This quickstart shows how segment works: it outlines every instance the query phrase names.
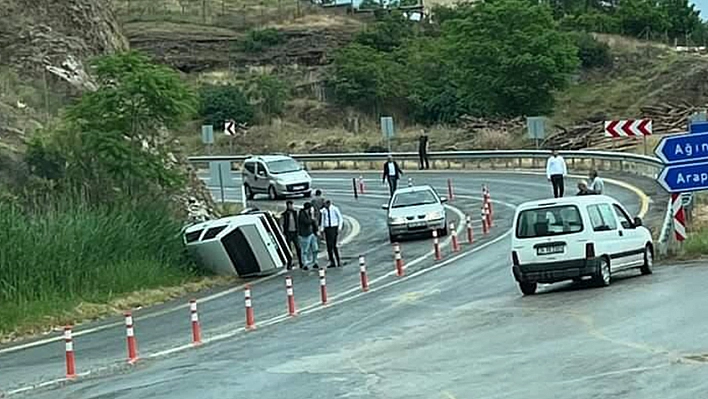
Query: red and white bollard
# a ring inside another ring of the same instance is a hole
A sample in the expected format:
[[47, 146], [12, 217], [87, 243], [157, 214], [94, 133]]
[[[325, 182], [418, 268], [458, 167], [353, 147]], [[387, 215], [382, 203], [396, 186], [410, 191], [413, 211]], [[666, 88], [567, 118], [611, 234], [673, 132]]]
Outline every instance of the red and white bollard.
[[293, 285], [291, 276], [286, 276], [285, 280], [286, 284], [287, 303], [288, 311], [288, 316], [296, 316], [297, 312], [295, 303]]
[[75, 358], [73, 346], [72, 327], [67, 325], [64, 329], [65, 350], [66, 354], [66, 379], [73, 379], [77, 377], [76, 374]]
[[408, 187], [412, 187], [413, 185], [413, 181], [412, 177], [408, 177]]
[[491, 194], [487, 186], [486, 193], [486, 201], [488, 205], [489, 211], [489, 219], [490, 227], [493, 227], [494, 223], [494, 218], [493, 213], [494, 215], [493, 208], [493, 204], [491, 198]]
[[137, 345], [137, 341], [135, 335], [133, 320], [132, 315], [129, 311], [124, 314], [125, 320], [127, 341], [128, 361], [130, 364], [134, 363], [138, 360]]
[[359, 190], [360, 194], [364, 194], [365, 192], [365, 185], [363, 176], [360, 175], [359, 178]]
[[321, 301], [322, 305], [326, 305], [328, 301], [328, 298], [326, 286], [326, 278], [325, 269], [320, 269], [319, 272], [320, 287], [320, 291]]
[[484, 212], [486, 216], [487, 229], [488, 228], [489, 229], [493, 226], [491, 216], [489, 205], [489, 204], [490, 203], [486, 202], [484, 204]]
[[454, 199], [454, 193], [452, 184], [452, 180], [449, 178], [447, 179], [448, 193], [448, 197], [450, 201], [453, 201]]
[[393, 246], [394, 251], [395, 267], [397, 276], [400, 277], [404, 275], [404, 266], [403, 261], [401, 255], [400, 245], [398, 243], [394, 243]]
[[201, 329], [197, 309], [197, 303], [195, 298], [190, 301], [190, 313], [192, 329], [192, 344], [196, 346], [201, 345]]
[[369, 289], [367, 272], [366, 271], [366, 267], [365, 258], [363, 255], [359, 257], [360, 275], [361, 287], [363, 292], [367, 292]]
[[482, 228], [482, 232], [484, 235], [488, 235], [489, 233], [489, 227], [487, 223], [486, 210], [485, 206], [484, 208], [483, 206], [481, 214]]
[[432, 232], [434, 248], [435, 258], [435, 260], [441, 260], [442, 258], [438, 236], [437, 230], [433, 230]]
[[471, 218], [468, 214], [466, 217], [467, 237], [469, 245], [474, 243], [474, 235]]
[[251, 290], [250, 285], [246, 285], [244, 289], [245, 306], [246, 314], [246, 330], [252, 330], [256, 328], [254, 313], [251, 296]]
[[459, 252], [461, 248], [458, 240], [457, 233], [454, 223], [450, 223], [449, 225], [449, 229], [451, 236], [451, 240], [452, 248], [453, 252]]

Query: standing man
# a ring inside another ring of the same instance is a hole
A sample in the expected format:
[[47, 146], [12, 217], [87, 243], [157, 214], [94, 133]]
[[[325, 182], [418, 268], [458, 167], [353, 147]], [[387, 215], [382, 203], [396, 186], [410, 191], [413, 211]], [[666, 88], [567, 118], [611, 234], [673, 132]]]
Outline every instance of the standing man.
[[548, 180], [552, 183], [554, 196], [556, 199], [564, 196], [564, 178], [567, 174], [567, 169], [566, 164], [562, 156], [559, 155], [557, 150], [553, 149], [551, 158], [550, 156], [547, 161], [546, 172]]
[[387, 180], [389, 185], [391, 196], [396, 190], [398, 181], [403, 173], [397, 163], [393, 160], [393, 156], [389, 154], [388, 160], [384, 165], [383, 170], [382, 183]]
[[603, 194], [604, 190], [604, 181], [598, 176], [598, 172], [596, 170], [592, 170], [589, 175], [590, 180], [590, 184], [589, 189], [595, 194]]
[[327, 199], [321, 213], [320, 230], [324, 232], [328, 255], [329, 263], [328, 268], [341, 267], [341, 261], [337, 245], [338, 235], [343, 226], [343, 219], [339, 210], [336, 206], [332, 205], [331, 201]]
[[419, 138], [419, 144], [418, 148], [419, 156], [419, 164], [421, 170], [425, 169], [429, 169], [429, 160], [428, 156], [429, 144], [429, 138], [426, 131], [423, 129]]
[[315, 220], [319, 221], [320, 219], [321, 211], [324, 206], [325, 202], [325, 200], [322, 195], [322, 191], [320, 189], [316, 189], [314, 198], [311, 201], [312, 209], [314, 213], [315, 219]]
[[314, 218], [312, 203], [306, 202], [298, 215], [298, 232], [300, 240], [300, 245], [302, 254], [303, 264], [302, 269], [307, 271], [310, 266], [314, 269], [318, 269], [320, 267], [316, 264], [318, 252], [317, 227], [317, 223]]
[[[281, 215], [281, 222], [288, 247], [291, 248], [294, 246], [297, 253], [298, 261], [301, 268], [303, 265], [298, 234], [298, 227], [297, 223], [298, 217], [297, 212], [294, 208], [293, 201], [289, 200], [286, 203], [286, 210]], [[292, 260], [287, 267], [288, 271], [292, 269]]]

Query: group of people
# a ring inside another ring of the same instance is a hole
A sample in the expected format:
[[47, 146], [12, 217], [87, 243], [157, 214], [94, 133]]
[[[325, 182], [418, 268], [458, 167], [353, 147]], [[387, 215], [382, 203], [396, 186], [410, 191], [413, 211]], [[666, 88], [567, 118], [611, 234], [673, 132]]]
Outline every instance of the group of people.
[[[564, 179], [567, 174], [567, 167], [563, 157], [559, 155], [557, 150], [553, 150], [551, 157], [548, 158], [546, 166], [546, 174], [549, 181], [552, 183], [554, 198], [559, 198], [564, 196]], [[599, 176], [597, 170], [592, 170], [589, 174], [590, 183], [585, 180], [579, 181], [577, 185], [578, 189], [577, 195], [601, 195], [604, 191], [604, 182]]]
[[[318, 189], [310, 202], [306, 202], [298, 212], [295, 208], [292, 200], [286, 201], [286, 209], [281, 215], [281, 225], [286, 238], [287, 246], [295, 248], [299, 266], [302, 270], [319, 269], [317, 261], [319, 250], [319, 238], [324, 237], [327, 249], [329, 262], [328, 267], [330, 268], [342, 266], [341, 260], [337, 244], [339, 233], [343, 227], [343, 219], [340, 211], [329, 199], [325, 199], [322, 195], [322, 191]], [[292, 262], [287, 267], [289, 271], [293, 266]]]

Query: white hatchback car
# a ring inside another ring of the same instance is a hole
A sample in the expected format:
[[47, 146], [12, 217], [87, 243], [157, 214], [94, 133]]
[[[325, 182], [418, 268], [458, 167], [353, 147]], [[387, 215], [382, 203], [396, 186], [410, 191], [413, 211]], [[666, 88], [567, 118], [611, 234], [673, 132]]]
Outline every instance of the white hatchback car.
[[579, 280], [587, 276], [591, 277], [597, 285], [608, 286], [613, 272], [640, 267], [642, 274], [652, 274], [654, 247], [650, 231], [642, 226], [641, 218], [632, 219], [622, 205], [613, 198], [602, 195], [589, 195], [528, 202], [519, 207], [514, 218], [514, 234], [512, 240], [512, 272], [524, 295], [535, 294], [538, 283], [553, 283], [566, 280]]

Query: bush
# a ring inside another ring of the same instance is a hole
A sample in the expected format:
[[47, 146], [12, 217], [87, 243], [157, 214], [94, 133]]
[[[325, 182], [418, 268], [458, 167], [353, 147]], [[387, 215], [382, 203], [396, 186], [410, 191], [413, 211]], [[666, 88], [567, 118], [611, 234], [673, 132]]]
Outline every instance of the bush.
[[251, 103], [255, 105], [259, 118], [263, 121], [275, 116], [281, 116], [285, 110], [285, 104], [290, 96], [290, 88], [286, 82], [273, 75], [263, 74], [256, 76], [249, 81], [248, 92], [248, 96]]
[[595, 39], [590, 33], [575, 33], [575, 42], [578, 48], [578, 56], [581, 62], [581, 66], [588, 69], [606, 67], [611, 67], [613, 62], [612, 56], [609, 45]]
[[285, 41], [283, 35], [277, 30], [273, 28], [268, 28], [264, 29], [258, 29], [250, 30], [242, 43], [242, 47], [244, 51], [252, 53], [259, 52], [271, 47], [281, 44]]
[[144, 288], [178, 284], [195, 274], [184, 254], [178, 233], [182, 226], [170, 215], [169, 204], [160, 199], [126, 202], [121, 207], [89, 206], [78, 195], [62, 199], [44, 199], [34, 212], [0, 201], [0, 303], [4, 303], [0, 315], [0, 334], [8, 332], [22, 319], [35, 315], [21, 315], [27, 306], [34, 307], [40, 304], [51, 307], [53, 302], [63, 304], [73, 301], [105, 302], [114, 296]]
[[232, 85], [208, 85], [202, 87], [199, 92], [200, 98], [200, 115], [205, 124], [211, 124], [217, 129], [222, 129], [226, 120], [232, 119], [239, 123], [252, 123], [254, 116], [254, 110], [247, 97], [240, 88]]

